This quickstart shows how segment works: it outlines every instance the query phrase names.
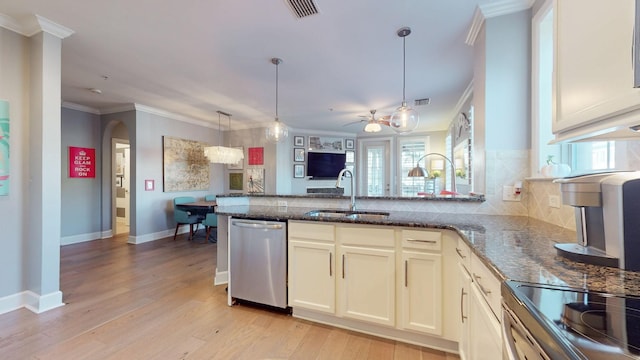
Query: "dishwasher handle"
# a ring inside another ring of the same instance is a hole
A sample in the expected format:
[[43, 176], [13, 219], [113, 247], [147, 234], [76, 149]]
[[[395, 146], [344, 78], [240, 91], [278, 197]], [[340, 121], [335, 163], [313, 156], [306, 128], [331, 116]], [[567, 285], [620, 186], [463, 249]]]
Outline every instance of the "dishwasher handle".
[[276, 230], [283, 229], [283, 224], [277, 223], [258, 222], [252, 221], [248, 221], [234, 220], [236, 221], [232, 221], [232, 225], [235, 226], [239, 227], [257, 229], [261, 229]]

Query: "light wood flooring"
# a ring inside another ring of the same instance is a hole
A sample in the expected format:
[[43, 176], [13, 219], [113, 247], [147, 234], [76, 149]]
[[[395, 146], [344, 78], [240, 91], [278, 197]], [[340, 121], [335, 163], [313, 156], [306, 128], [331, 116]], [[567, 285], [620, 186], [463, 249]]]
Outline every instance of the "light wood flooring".
[[374, 359], [413, 359], [446, 360], [459, 359], [453, 355], [296, 319], [290, 316], [242, 305], [227, 307], [225, 286], [213, 286], [216, 252], [216, 244], [188, 242], [183, 234], [175, 242], [170, 238], [138, 245], [127, 245], [125, 236], [65, 246], [61, 248], [61, 287], [66, 305], [37, 315], [23, 308], [0, 316], [0, 358], [5, 359]]

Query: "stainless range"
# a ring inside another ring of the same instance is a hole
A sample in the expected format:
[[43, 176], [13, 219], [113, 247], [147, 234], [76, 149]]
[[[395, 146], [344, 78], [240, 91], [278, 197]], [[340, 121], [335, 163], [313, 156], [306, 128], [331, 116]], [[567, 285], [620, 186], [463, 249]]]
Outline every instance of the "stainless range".
[[586, 359], [593, 360], [640, 359], [640, 297], [618, 296], [590, 291], [511, 281], [507, 281], [502, 285], [504, 327], [505, 359], [556, 359]]

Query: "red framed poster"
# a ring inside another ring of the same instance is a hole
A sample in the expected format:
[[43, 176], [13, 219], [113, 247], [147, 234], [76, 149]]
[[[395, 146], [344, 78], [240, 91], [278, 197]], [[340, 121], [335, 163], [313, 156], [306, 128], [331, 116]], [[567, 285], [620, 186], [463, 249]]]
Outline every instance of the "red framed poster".
[[248, 148], [248, 165], [263, 165], [264, 163], [264, 148], [262, 147], [254, 147], [252, 148]]
[[89, 148], [75, 147], [69, 146], [69, 178], [95, 178], [95, 148]]

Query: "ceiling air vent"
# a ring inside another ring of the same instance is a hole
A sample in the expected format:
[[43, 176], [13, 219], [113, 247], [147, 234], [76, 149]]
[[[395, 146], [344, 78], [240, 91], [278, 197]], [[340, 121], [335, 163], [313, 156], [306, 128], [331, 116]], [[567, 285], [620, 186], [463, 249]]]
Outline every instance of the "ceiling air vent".
[[315, 3], [311, 0], [285, 0], [297, 18], [301, 18], [316, 14], [318, 13], [318, 9]]
[[430, 104], [430, 98], [426, 98], [422, 99], [419, 99], [415, 100], [414, 105], [417, 106], [421, 106]]

